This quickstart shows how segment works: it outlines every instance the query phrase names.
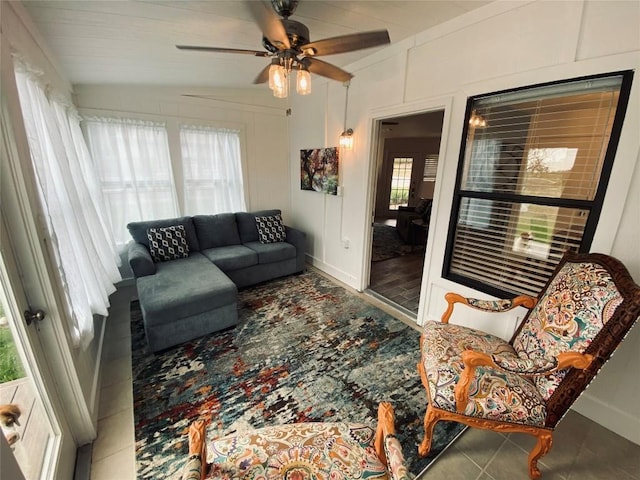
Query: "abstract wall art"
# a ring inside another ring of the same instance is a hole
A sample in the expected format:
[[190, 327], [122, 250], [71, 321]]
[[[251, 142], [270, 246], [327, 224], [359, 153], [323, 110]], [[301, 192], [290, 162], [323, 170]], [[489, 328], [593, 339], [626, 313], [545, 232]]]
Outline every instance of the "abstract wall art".
[[335, 147], [327, 148], [305, 149], [300, 151], [300, 161], [301, 169], [300, 173], [301, 185], [301, 189], [325, 193], [333, 195], [337, 195], [337, 189], [339, 181], [339, 149]]

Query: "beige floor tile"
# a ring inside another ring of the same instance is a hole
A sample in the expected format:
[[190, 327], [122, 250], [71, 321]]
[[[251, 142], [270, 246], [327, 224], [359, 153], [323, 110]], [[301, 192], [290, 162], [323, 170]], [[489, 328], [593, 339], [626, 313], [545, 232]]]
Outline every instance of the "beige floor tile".
[[477, 478], [482, 472], [481, 468], [475, 464], [466, 456], [454, 449], [450, 448], [443, 453], [427, 470], [418, 480], [468, 480]]
[[102, 377], [102, 387], [108, 386], [112, 384], [123, 380], [132, 378], [132, 374], [131, 355], [128, 356], [120, 357], [106, 362], [102, 367], [103, 368]]
[[135, 480], [136, 476], [135, 465], [135, 460], [132, 448], [124, 448], [109, 456], [92, 463], [91, 472], [91, 480]]
[[[496, 454], [486, 467], [484, 471], [496, 480], [528, 480], [528, 453], [524, 451], [510, 441], [506, 441], [501, 445]], [[550, 469], [541, 462], [538, 462], [538, 466], [545, 480], [565, 480], [566, 477]]]
[[92, 461], [95, 462], [112, 455], [126, 447], [130, 447], [133, 451], [134, 440], [133, 415], [133, 409], [128, 409], [105, 418], [98, 421], [98, 436], [93, 445], [93, 452]]
[[127, 312], [126, 322], [111, 322], [111, 317], [106, 321], [110, 323], [108, 323], [106, 329], [105, 338], [105, 342], [110, 342], [120, 340], [128, 339], [130, 343], [131, 335], [131, 329], [129, 315], [128, 310]]
[[454, 444], [452, 448], [467, 456], [482, 468], [486, 467], [495, 454], [496, 450], [506, 441], [506, 437], [501, 434], [484, 430], [472, 428], [468, 428]]
[[100, 406], [99, 418], [103, 419], [117, 413], [124, 411], [132, 410], [133, 400], [132, 386], [130, 378], [117, 382], [113, 383], [101, 389]]
[[112, 340], [104, 346], [104, 351], [103, 356], [105, 363], [122, 357], [126, 357], [130, 362], [131, 356], [131, 341], [129, 337], [124, 339], [118, 339]]

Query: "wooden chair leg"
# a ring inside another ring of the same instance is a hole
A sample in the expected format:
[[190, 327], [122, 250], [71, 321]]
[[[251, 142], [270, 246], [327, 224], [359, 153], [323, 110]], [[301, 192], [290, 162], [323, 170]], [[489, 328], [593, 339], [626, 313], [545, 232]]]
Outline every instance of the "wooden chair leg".
[[531, 479], [540, 479], [541, 473], [537, 465], [538, 460], [548, 453], [552, 445], [552, 432], [540, 432], [536, 434], [537, 440], [536, 444], [529, 455], [529, 475]]
[[440, 420], [439, 416], [436, 411], [432, 408], [431, 404], [428, 404], [424, 419], [424, 423], [425, 435], [423, 440], [419, 446], [418, 451], [419, 455], [423, 457], [427, 455], [431, 448], [431, 444], [433, 436], [433, 431], [436, 423]]

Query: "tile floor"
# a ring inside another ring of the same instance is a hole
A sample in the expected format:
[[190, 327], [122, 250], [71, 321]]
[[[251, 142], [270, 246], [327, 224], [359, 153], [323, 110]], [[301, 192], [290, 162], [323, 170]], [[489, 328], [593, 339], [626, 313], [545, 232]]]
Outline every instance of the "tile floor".
[[371, 263], [369, 290], [413, 313], [414, 319], [417, 314], [419, 305], [424, 259], [424, 251], [418, 251], [392, 258]]
[[[110, 314], [107, 324], [102, 370], [102, 382], [98, 429], [98, 437], [93, 445], [90, 480], [132, 480], [136, 479], [135, 466], [131, 362], [129, 316], [129, 303], [136, 295], [134, 286], [124, 286], [112, 296]], [[545, 480], [582, 480], [601, 479], [640, 480], [640, 446], [634, 444], [571, 410], [554, 433], [554, 448], [539, 464]], [[512, 434], [508, 435], [472, 429], [468, 430], [445, 452], [421, 478], [444, 480], [508, 480], [527, 479], [527, 455], [533, 443], [530, 436]], [[411, 319], [378, 300], [362, 293], [364, 298], [411, 325]]]

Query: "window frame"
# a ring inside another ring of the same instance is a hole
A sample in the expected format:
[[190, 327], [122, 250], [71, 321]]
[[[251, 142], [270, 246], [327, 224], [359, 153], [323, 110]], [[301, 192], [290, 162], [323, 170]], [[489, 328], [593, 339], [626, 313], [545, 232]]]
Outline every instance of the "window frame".
[[[524, 86], [471, 96], [467, 98], [463, 129], [461, 139], [456, 176], [446, 242], [442, 273], [443, 278], [496, 297], [508, 297], [525, 292], [509, 291], [451, 271], [459, 215], [463, 199], [485, 199], [491, 201], [513, 202], [519, 204], [528, 204], [583, 209], [589, 212], [578, 251], [582, 253], [589, 251], [598, 225], [619, 142], [631, 92], [631, 87], [634, 74], [634, 70], [622, 70]], [[618, 102], [598, 184], [593, 200], [566, 199], [535, 196], [501, 192], [485, 192], [465, 190], [461, 188], [464, 176], [468, 136], [470, 129], [469, 121], [473, 113], [474, 102], [480, 99], [509, 93], [509, 94], [537, 88], [610, 77], [622, 76]]]

